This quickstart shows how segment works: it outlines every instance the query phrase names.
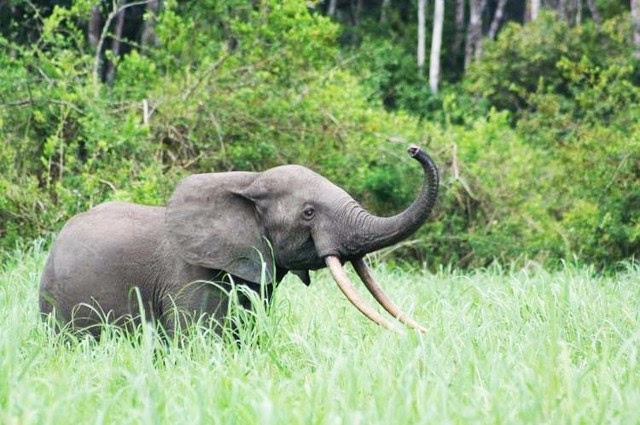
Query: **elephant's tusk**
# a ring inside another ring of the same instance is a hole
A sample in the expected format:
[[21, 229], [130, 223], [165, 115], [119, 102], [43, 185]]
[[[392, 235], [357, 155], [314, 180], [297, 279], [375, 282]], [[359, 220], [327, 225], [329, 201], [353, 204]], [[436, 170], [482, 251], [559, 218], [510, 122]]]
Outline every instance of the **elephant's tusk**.
[[392, 324], [366, 303], [356, 291], [346, 274], [339, 259], [334, 256], [325, 256], [325, 262], [329, 269], [334, 279], [342, 292], [353, 305], [368, 318], [375, 323], [385, 327], [390, 330], [398, 333], [402, 333], [395, 328]]
[[363, 258], [358, 258], [360, 259], [353, 260], [352, 263], [358, 275], [372, 295], [386, 311], [398, 320], [420, 332], [425, 333], [427, 329], [409, 317], [398, 308], [394, 302], [390, 300], [386, 294], [382, 290], [373, 277]]

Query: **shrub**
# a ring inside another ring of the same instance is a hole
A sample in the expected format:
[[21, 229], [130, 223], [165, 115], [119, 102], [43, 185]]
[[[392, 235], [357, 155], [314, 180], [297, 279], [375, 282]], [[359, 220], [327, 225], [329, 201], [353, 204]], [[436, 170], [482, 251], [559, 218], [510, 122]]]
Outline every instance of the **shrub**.
[[[418, 189], [420, 172], [403, 151], [410, 142], [422, 145], [434, 156], [442, 175], [440, 196], [431, 220], [412, 239], [389, 250], [399, 258], [417, 260], [433, 266], [444, 263], [467, 267], [532, 258], [551, 265], [572, 257], [604, 267], [640, 252], [640, 106], [637, 70], [629, 60], [624, 21], [611, 19], [598, 28], [588, 26], [570, 28], [547, 13], [526, 27], [508, 26], [495, 43], [486, 43], [486, 55], [471, 69], [464, 85], [446, 88], [438, 98], [427, 96], [424, 81], [407, 79], [386, 65], [409, 63], [400, 50], [372, 38], [362, 40], [363, 56], [387, 71], [355, 70], [342, 62], [338, 25], [311, 10], [301, 0], [267, 1], [255, 7], [243, 2], [206, 0], [181, 3], [167, 1], [156, 27], [160, 48], [134, 49], [118, 60], [118, 71], [112, 87], [96, 82], [92, 67], [94, 58], [77, 26], [87, 15], [89, 2], [78, 2], [67, 8], [58, 7], [39, 21], [39, 39], [32, 44], [0, 37], [0, 122], [3, 147], [0, 153], [0, 249], [11, 248], [17, 241], [55, 232], [72, 215], [105, 200], [116, 199], [162, 205], [178, 180], [187, 173], [263, 169], [286, 163], [302, 163], [341, 185], [375, 213], [392, 214], [409, 204]], [[403, 92], [390, 112], [371, 91], [386, 87]], [[479, 94], [487, 99], [473, 100]]]

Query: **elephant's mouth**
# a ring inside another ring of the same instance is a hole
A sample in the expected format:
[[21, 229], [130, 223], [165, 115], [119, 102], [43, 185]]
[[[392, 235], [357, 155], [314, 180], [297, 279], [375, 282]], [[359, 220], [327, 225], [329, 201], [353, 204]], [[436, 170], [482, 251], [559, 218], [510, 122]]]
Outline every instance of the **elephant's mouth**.
[[[329, 255], [324, 258], [326, 264], [340, 289], [352, 304], [370, 320], [393, 331], [401, 333], [397, 328], [366, 303], [357, 292], [344, 271], [341, 260], [336, 256]], [[420, 332], [426, 332], [426, 328], [419, 324], [404, 313], [391, 301], [374, 279], [370, 271], [363, 258], [360, 257], [351, 261], [358, 275], [377, 302], [390, 314], [400, 322]]]

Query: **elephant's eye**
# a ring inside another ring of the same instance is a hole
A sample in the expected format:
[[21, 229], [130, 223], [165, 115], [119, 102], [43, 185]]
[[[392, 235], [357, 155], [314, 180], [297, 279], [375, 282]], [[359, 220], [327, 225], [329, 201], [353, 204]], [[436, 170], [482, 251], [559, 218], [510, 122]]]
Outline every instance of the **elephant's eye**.
[[306, 220], [312, 220], [315, 214], [315, 211], [313, 207], [308, 207], [303, 210], [303, 215]]

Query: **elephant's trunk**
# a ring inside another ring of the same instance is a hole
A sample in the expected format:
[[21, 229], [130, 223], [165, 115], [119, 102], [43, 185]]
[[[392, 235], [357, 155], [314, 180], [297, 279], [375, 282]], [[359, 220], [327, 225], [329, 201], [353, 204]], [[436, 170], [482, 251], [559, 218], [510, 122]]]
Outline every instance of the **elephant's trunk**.
[[[392, 217], [386, 218], [374, 216], [363, 209], [354, 201], [348, 202], [342, 211], [346, 217], [345, 226], [350, 229], [347, 244], [343, 245], [342, 260], [351, 259], [359, 276], [369, 291], [382, 307], [396, 319], [420, 332], [425, 332], [426, 328], [415, 321], [396, 306], [384, 293], [371, 274], [362, 257], [366, 254], [395, 243], [414, 233], [426, 219], [434, 206], [438, 191], [439, 177], [437, 169], [433, 161], [426, 153], [416, 146], [412, 146], [407, 150], [411, 156], [421, 163], [425, 174], [424, 183], [419, 195], [405, 211]], [[392, 325], [364, 302], [354, 289], [343, 269], [341, 259], [333, 254], [323, 255], [324, 260], [340, 289], [354, 306], [372, 321], [389, 329], [395, 330]]]
[[392, 217], [381, 217], [375, 216], [362, 209], [352, 216], [353, 222], [349, 248], [350, 254], [357, 257], [393, 244], [402, 240], [416, 231], [429, 215], [435, 203], [438, 193], [439, 177], [437, 168], [431, 157], [418, 147], [412, 146], [408, 148], [408, 153], [422, 165], [424, 172], [424, 182], [420, 194], [406, 210]]

